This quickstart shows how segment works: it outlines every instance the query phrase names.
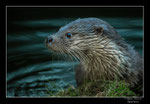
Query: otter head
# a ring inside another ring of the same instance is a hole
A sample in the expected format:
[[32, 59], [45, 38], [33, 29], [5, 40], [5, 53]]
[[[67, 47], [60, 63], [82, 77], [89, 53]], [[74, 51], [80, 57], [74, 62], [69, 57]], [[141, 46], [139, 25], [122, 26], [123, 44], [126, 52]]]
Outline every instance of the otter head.
[[[45, 42], [46, 42], [46, 46], [50, 49], [57, 52], [66, 53], [74, 56], [80, 59], [82, 56], [83, 58], [83, 54], [86, 54], [92, 50], [92, 51], [96, 49], [93, 48], [100, 48], [101, 46], [99, 46], [100, 44], [99, 45], [100, 40], [104, 39], [103, 33], [107, 31], [112, 34], [116, 33], [115, 32], [111, 26], [102, 20], [101, 19], [93, 18], [87, 18], [85, 19], [78, 19], [70, 23], [65, 26], [60, 28], [58, 32], [48, 37]], [[102, 43], [101, 42], [102, 47], [105, 45]]]

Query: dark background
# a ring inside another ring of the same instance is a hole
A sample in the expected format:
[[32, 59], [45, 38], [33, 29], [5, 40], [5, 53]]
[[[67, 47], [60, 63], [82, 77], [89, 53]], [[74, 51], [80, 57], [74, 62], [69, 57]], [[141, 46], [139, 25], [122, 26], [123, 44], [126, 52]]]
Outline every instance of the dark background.
[[[141, 7], [11, 7], [7, 6], [7, 33], [6, 37], [7, 41], [7, 84], [7, 91], [6, 95], [9, 97], [32, 97], [47, 96], [47, 90], [54, 92], [61, 88], [65, 89], [70, 85], [75, 85], [74, 75], [73, 64], [65, 60], [61, 60], [61, 58], [57, 57], [53, 57], [53, 56], [44, 45], [44, 41], [46, 37], [58, 31], [59, 28], [70, 22], [79, 18], [95, 17], [103, 19], [112, 25], [118, 32], [121, 35], [125, 38], [127, 42], [134, 46], [137, 51], [142, 55], [143, 53], [143, 8]], [[56, 88], [53, 87], [53, 84], [56, 84]]]

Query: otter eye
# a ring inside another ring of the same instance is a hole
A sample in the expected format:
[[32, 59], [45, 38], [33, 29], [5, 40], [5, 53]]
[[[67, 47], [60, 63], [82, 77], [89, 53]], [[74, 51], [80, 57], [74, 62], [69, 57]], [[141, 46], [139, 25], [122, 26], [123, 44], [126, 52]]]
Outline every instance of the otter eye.
[[68, 33], [66, 34], [67, 38], [71, 38], [72, 36], [72, 34], [70, 33]]

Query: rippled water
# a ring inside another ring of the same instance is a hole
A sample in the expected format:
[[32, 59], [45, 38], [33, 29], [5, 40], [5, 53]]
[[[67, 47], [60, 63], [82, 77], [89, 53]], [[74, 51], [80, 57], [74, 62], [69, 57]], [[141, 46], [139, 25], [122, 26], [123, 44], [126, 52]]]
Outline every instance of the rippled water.
[[[74, 68], [77, 63], [69, 60], [65, 57], [63, 58], [56, 55], [54, 57], [45, 46], [44, 41], [46, 37], [56, 32], [62, 26], [78, 18], [56, 18], [54, 19], [29, 20], [21, 21], [8, 21], [9, 26], [7, 32], [7, 96], [10, 97], [17, 96], [21, 97], [26, 96], [28, 97], [33, 96], [35, 97], [40, 96], [50, 96], [50, 94], [46, 92], [50, 91], [55, 92], [59, 90], [66, 88], [71, 85], [72, 85], [76, 86], [74, 76]], [[143, 23], [142, 18], [138, 17], [127, 18], [121, 17], [112, 17], [114, 18], [106, 17], [98, 17], [106, 21], [112, 25], [113, 27], [117, 29], [118, 33], [124, 37], [127, 41], [129, 43], [133, 45], [138, 52], [142, 55], [143, 26]]]

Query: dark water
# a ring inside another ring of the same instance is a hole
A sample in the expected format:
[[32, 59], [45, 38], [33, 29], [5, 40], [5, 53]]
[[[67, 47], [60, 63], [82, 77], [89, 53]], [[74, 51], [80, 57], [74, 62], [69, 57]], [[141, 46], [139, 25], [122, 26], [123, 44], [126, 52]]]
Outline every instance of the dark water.
[[[19, 97], [26, 97], [51, 96], [47, 91], [56, 92], [60, 90], [64, 89], [71, 85], [76, 86], [74, 76], [74, 67], [77, 63], [66, 59], [55, 55], [55, 58], [48, 50], [45, 46], [44, 41], [46, 37], [56, 32], [62, 26], [80, 17], [88, 17], [89, 16], [84, 16], [80, 14], [74, 17], [69, 17], [61, 16], [63, 17], [56, 16], [55, 18], [51, 18], [47, 19], [45, 15], [41, 18], [35, 16], [37, 12], [36, 10], [31, 10], [31, 12], [27, 12], [31, 8], [24, 8], [22, 11], [18, 8], [13, 9], [8, 9], [7, 32], [7, 96], [10, 97], [18, 96]], [[135, 16], [128, 16], [119, 15], [119, 16], [111, 14], [113, 16], [106, 16], [108, 15], [100, 16], [94, 16], [100, 18], [106, 21], [112, 25], [118, 32], [121, 35], [126, 39], [128, 43], [132, 44], [138, 52], [142, 55], [143, 35], [143, 23], [142, 16], [137, 15]], [[122, 12], [116, 12], [121, 14]], [[129, 13], [126, 11], [126, 15]], [[40, 11], [42, 15], [42, 12]]]

